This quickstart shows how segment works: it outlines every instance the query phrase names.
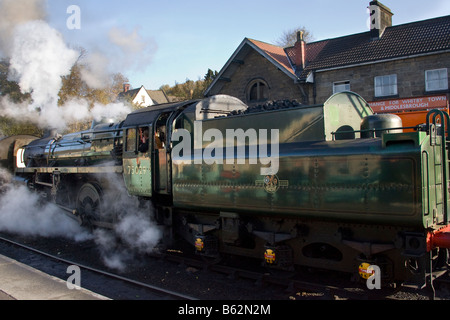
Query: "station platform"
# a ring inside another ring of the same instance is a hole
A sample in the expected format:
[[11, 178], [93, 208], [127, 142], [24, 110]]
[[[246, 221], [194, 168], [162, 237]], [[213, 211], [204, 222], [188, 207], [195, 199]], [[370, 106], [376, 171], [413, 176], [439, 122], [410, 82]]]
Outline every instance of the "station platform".
[[31, 267], [0, 254], [0, 300], [111, 300], [108, 298], [83, 288], [77, 289], [69, 289], [65, 281], [55, 277], [51, 276]]

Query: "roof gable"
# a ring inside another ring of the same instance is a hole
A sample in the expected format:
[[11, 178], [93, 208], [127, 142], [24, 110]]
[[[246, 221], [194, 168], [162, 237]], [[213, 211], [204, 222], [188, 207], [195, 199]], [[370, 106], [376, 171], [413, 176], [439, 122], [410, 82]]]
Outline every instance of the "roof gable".
[[[132, 103], [134, 103], [140, 105], [144, 104], [148, 104], [147, 101], [149, 101], [151, 105], [155, 104], [153, 100], [152, 100], [149, 94], [142, 84], [140, 88], [128, 90], [129, 91], [119, 93], [118, 98], [120, 100], [128, 100]], [[146, 103], [140, 101], [140, 99], [143, 95], [145, 98]]]
[[247, 38], [244, 39], [226, 63], [217, 76], [206, 90], [205, 95], [209, 95], [213, 87], [219, 86], [215, 91], [220, 91], [220, 83], [222, 81], [228, 81], [245, 58], [249, 52], [249, 50], [254, 50], [272, 63], [283, 72], [294, 80], [297, 78], [289, 61], [284, 52], [283, 48], [259, 41]]
[[283, 71], [289, 75], [295, 76], [294, 71], [289, 59], [286, 54], [285, 50], [281, 47], [252, 39], [247, 40], [257, 47], [257, 51], [263, 55], [270, 58], [274, 64], [278, 66], [283, 68], [282, 72]]

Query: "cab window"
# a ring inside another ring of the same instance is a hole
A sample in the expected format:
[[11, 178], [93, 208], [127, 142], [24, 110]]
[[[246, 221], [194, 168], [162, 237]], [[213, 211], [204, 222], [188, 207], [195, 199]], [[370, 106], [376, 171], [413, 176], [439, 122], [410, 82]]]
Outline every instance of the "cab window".
[[149, 127], [140, 127], [139, 130], [139, 140], [138, 151], [142, 153], [144, 153], [148, 152], [149, 148]]
[[154, 148], [157, 149], [163, 149], [165, 148], [166, 138], [166, 133], [167, 127], [166, 129], [167, 120], [170, 115], [170, 113], [166, 113], [161, 115], [160, 116], [156, 123], [155, 128], [156, 126], [154, 140], [155, 141]]
[[127, 129], [126, 132], [126, 151], [129, 152], [134, 152], [136, 149], [136, 137], [137, 137], [135, 128], [131, 128], [133, 129]]

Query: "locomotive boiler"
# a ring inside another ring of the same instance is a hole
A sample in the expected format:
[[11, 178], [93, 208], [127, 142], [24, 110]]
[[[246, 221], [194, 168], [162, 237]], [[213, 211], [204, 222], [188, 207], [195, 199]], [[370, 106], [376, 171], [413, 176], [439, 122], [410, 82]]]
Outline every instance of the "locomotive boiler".
[[164, 241], [179, 237], [188, 241], [198, 254], [211, 257], [227, 254], [257, 258], [270, 267], [290, 270], [300, 266], [357, 273], [361, 264], [379, 266], [384, 283], [405, 282], [423, 286], [448, 265], [449, 232], [448, 201], [449, 189], [447, 127], [450, 122], [447, 114], [439, 111], [430, 112], [427, 123], [412, 132], [404, 132], [400, 118], [393, 115], [374, 115], [367, 103], [357, 94], [346, 92], [334, 95], [322, 105], [307, 106], [291, 101], [283, 101], [250, 107], [233, 97], [221, 95], [200, 100], [180, 102], [137, 110], [118, 123], [93, 125], [89, 130], [64, 136], [52, 136], [36, 140], [18, 149], [15, 175], [32, 189], [45, 194], [81, 222], [102, 226], [112, 226], [117, 216], [106, 209], [104, 195], [112, 188], [110, 175], [118, 176], [129, 195], [154, 204], [154, 218], [164, 231]]

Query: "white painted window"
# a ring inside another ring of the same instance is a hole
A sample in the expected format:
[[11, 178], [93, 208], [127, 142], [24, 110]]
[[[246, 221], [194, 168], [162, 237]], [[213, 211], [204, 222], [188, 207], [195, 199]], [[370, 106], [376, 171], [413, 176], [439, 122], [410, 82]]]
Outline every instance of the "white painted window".
[[448, 73], [447, 68], [443, 68], [441, 69], [429, 70], [425, 71], [425, 75], [426, 91], [430, 91], [447, 90], [448, 88]]
[[398, 94], [397, 85], [397, 76], [398, 75], [394, 74], [393, 75], [379, 76], [374, 78], [375, 86], [375, 96], [377, 97], [390, 96], [396, 95]]
[[334, 82], [333, 85], [333, 94], [345, 91], [350, 91], [350, 81], [341, 81], [339, 82]]

